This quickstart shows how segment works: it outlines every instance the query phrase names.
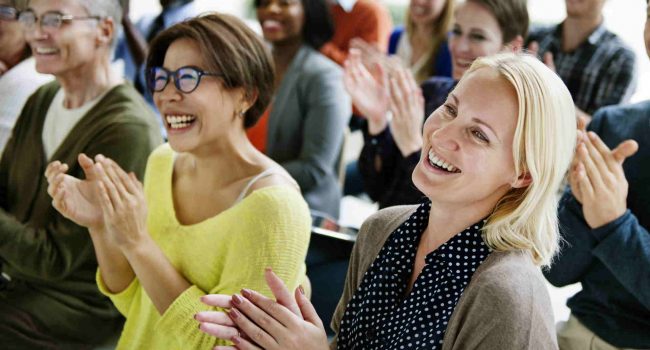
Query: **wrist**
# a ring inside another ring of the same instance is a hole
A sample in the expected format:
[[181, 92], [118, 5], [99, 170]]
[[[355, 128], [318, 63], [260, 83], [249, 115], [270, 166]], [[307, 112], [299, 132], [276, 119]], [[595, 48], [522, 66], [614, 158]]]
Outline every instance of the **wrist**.
[[387, 128], [390, 117], [389, 116], [389, 112], [383, 112], [382, 115], [378, 115], [368, 116], [367, 121], [368, 129], [368, 133], [373, 136], [375, 136], [383, 132]]
[[136, 240], [136, 238], [123, 241], [118, 244], [120, 249], [130, 262], [133, 257], [141, 255], [145, 252], [150, 251], [150, 246], [153, 242], [148, 234], [140, 234]]
[[396, 139], [395, 138], [395, 142], [403, 157], [405, 158], [416, 152], [421, 151], [423, 143], [422, 138], [419, 136], [408, 139], [410, 140], [401, 142]]

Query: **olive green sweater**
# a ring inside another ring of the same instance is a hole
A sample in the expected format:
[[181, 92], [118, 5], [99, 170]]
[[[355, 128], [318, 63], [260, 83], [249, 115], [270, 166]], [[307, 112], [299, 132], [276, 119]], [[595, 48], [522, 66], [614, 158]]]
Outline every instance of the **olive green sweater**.
[[42, 141], [43, 124], [49, 107], [60, 86], [55, 81], [42, 87], [31, 96], [23, 109], [0, 161], [0, 259], [2, 271], [12, 279], [10, 287], [0, 292], [0, 304], [7, 304], [29, 313], [47, 334], [63, 341], [91, 344], [101, 342], [119, 330], [121, 319], [109, 299], [101, 295], [95, 283], [97, 264], [92, 243], [87, 230], [66, 219], [52, 207], [44, 171], [50, 161], [58, 160], [70, 166], [69, 175], [83, 179], [83, 172], [77, 162], [77, 155], [82, 152], [92, 157], [100, 153], [113, 159], [127, 171], [133, 171], [142, 179], [148, 155], [162, 141], [155, 117], [146, 103], [130, 85], [119, 85], [111, 89], [72, 129], [50, 160], [46, 159]]

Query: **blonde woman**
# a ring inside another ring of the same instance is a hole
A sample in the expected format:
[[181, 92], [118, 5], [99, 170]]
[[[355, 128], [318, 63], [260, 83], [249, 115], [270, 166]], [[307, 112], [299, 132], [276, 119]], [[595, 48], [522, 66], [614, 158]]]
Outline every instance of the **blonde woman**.
[[452, 68], [450, 53], [447, 43], [447, 35], [451, 26], [454, 9], [454, 0], [411, 0], [406, 12], [405, 26], [396, 28], [390, 36], [388, 53], [397, 55], [405, 65], [411, 68], [417, 82], [420, 83], [432, 76], [451, 76]]
[[[394, 207], [382, 210], [363, 223], [352, 255], [344, 291], [331, 324], [336, 334], [330, 348], [342, 349], [557, 349], [552, 309], [539, 266], [548, 265], [557, 249], [558, 236], [556, 191], [571, 160], [576, 138], [575, 118], [571, 97], [559, 77], [532, 56], [509, 53], [478, 59], [451, 93], [447, 101], [428, 118], [423, 129], [424, 152], [413, 174], [414, 183], [428, 197], [420, 205]], [[325, 331], [307, 298], [298, 289], [292, 297], [273, 274], [267, 272], [267, 282], [276, 295], [277, 302], [247, 289], [229, 298], [210, 296], [207, 300], [216, 305], [230, 308], [229, 317], [213, 313], [199, 314], [199, 320], [228, 320], [210, 332], [219, 337], [230, 337], [239, 349], [328, 349]]]

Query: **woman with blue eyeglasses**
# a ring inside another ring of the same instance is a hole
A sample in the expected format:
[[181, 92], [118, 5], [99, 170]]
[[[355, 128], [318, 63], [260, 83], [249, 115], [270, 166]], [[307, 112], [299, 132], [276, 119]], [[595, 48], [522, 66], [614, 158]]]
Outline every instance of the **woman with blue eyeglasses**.
[[233, 294], [243, 287], [258, 288], [270, 295], [265, 285], [263, 269], [271, 266], [287, 284], [296, 287], [306, 278], [304, 262], [310, 234], [310, 214], [299, 188], [284, 169], [250, 145], [245, 130], [255, 124], [272, 96], [274, 74], [269, 55], [261, 41], [243, 22], [231, 16], [211, 14], [175, 25], [164, 31], [152, 42], [147, 63], [147, 80], [169, 136], [169, 142], [155, 150], [149, 158], [143, 185], [106, 157], [80, 158], [86, 173], [86, 180], [79, 180], [65, 175], [62, 166], [53, 162], [46, 172], [55, 208], [68, 218], [89, 228], [99, 263], [97, 282], [100, 289], [127, 319], [117, 349], [211, 349], [222, 342], [199, 331], [193, 315], [209, 308], [200, 298], [208, 293]]

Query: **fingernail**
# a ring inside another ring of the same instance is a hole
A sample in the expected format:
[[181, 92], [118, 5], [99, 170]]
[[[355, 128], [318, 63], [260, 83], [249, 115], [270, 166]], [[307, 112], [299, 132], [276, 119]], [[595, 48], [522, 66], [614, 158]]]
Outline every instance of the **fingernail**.
[[240, 314], [239, 313], [236, 309], [231, 309], [228, 313], [229, 316], [234, 320], [238, 318], [239, 318]]
[[304, 295], [305, 295], [305, 293], [304, 289], [302, 285], [298, 285], [300, 286], [298, 287], [301, 294]]
[[238, 295], [234, 295], [233, 294], [232, 299], [233, 304], [238, 305], [239, 305], [243, 302], [242, 298]]
[[265, 270], [265, 272], [272, 272], [272, 268], [270, 267], [266, 267]]
[[241, 339], [237, 336], [233, 336], [231, 339], [232, 342], [237, 345], [241, 343]]
[[242, 289], [241, 292], [242, 295], [247, 298], [251, 298], [252, 296], [252, 294], [250, 290], [246, 289]]

